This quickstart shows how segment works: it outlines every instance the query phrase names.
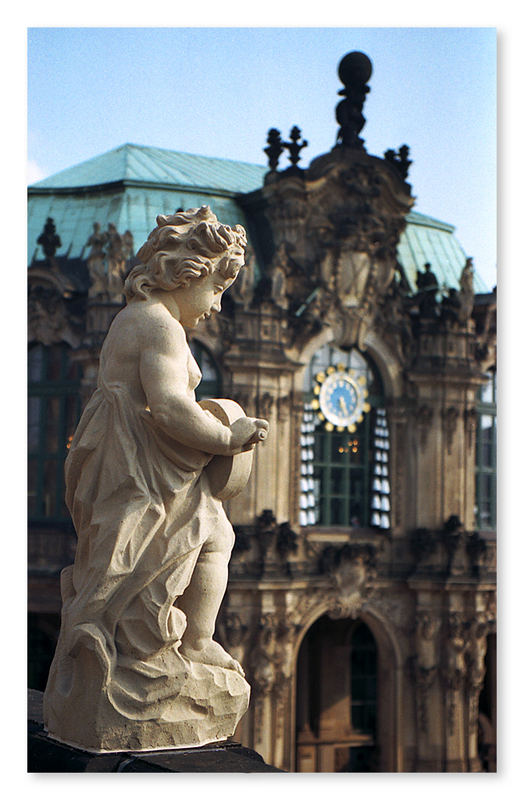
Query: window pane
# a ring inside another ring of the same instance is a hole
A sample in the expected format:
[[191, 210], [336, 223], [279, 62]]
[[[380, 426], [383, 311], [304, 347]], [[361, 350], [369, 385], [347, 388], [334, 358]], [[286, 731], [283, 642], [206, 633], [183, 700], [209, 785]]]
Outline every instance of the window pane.
[[36, 345], [29, 350], [28, 359], [28, 378], [29, 382], [37, 382], [42, 380], [43, 376], [42, 371], [43, 373], [44, 350], [42, 345]]
[[28, 400], [28, 448], [31, 456], [28, 467], [29, 493], [29, 518], [53, 517], [64, 518], [69, 516], [64, 508], [62, 500], [64, 492], [64, 462], [68, 439], [73, 433], [77, 425], [80, 411], [79, 386], [79, 365], [71, 365], [69, 354], [71, 349], [66, 343], [49, 347], [38, 345], [29, 351], [30, 396]]
[[59, 381], [63, 376], [63, 348], [60, 346], [52, 346], [47, 349], [47, 373], [45, 377], [46, 381]]
[[38, 463], [36, 458], [30, 458], [28, 464], [28, 511], [29, 515], [35, 515], [37, 512], [37, 492], [38, 470]]
[[349, 452], [347, 437], [342, 434], [338, 434], [332, 433], [330, 438], [331, 450], [331, 460], [334, 462], [342, 462], [347, 461], [347, 455]]
[[60, 404], [60, 397], [55, 396], [47, 398], [46, 406], [45, 427], [45, 449], [48, 454], [54, 454], [58, 452], [59, 444], [59, 436]]
[[45, 516], [50, 517], [55, 516], [56, 512], [57, 471], [57, 464], [56, 460], [47, 460], [44, 464], [44, 512]]
[[347, 486], [346, 475], [346, 471], [342, 468], [332, 468], [331, 473], [330, 492], [328, 492], [332, 495], [336, 495], [340, 496], [345, 494]]
[[367, 625], [361, 624], [355, 628], [351, 641], [351, 713], [352, 725], [354, 729], [362, 732], [374, 734], [376, 723], [376, 699], [377, 653], [375, 641]]
[[65, 397], [65, 414], [66, 448], [70, 444], [78, 421], [79, 413], [79, 398], [75, 395], [70, 395]]
[[342, 502], [339, 498], [335, 498], [331, 500], [330, 507], [330, 516], [329, 523], [335, 525], [342, 525], [345, 521], [343, 517], [343, 507]]
[[40, 397], [28, 397], [28, 444], [29, 452], [37, 452], [39, 445], [40, 424], [41, 416], [41, 404], [42, 402]]
[[477, 431], [476, 470], [476, 509], [477, 525], [482, 529], [494, 529], [496, 522], [496, 392], [496, 373], [490, 373], [488, 382], [479, 390], [478, 399], [482, 405], [479, 409]]

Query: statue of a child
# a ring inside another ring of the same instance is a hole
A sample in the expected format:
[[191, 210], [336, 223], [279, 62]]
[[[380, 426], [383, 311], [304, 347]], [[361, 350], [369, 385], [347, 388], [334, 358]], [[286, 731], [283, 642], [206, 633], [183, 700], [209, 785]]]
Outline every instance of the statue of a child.
[[78, 536], [75, 563], [61, 573], [62, 606], [61, 631], [44, 698], [44, 721], [50, 736], [93, 751], [140, 750], [197, 745], [230, 737], [249, 703], [249, 689], [240, 666], [213, 638], [217, 614], [225, 592], [234, 534], [220, 501], [213, 495], [205, 468], [214, 455], [230, 456], [248, 450], [267, 434], [268, 422], [243, 416], [228, 426], [197, 404], [194, 391], [202, 376], [187, 344], [185, 331], [221, 308], [221, 298], [243, 266], [246, 237], [243, 227], [222, 225], [208, 207], [157, 217], [157, 226], [137, 255], [142, 263], [131, 271], [125, 283], [127, 303], [111, 326], [101, 352], [98, 385], [81, 418], [66, 461], [66, 499]]

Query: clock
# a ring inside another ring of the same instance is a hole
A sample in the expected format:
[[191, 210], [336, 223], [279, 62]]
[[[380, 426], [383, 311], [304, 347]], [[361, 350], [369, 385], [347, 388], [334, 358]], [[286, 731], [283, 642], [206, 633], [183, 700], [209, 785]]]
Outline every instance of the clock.
[[357, 424], [361, 422], [365, 413], [370, 410], [370, 406], [366, 399], [368, 395], [365, 376], [357, 375], [354, 370], [346, 369], [341, 363], [337, 367], [333, 366], [328, 367], [325, 372], [318, 373], [315, 378], [313, 407], [328, 431], [336, 430], [341, 432], [345, 430], [355, 432]]

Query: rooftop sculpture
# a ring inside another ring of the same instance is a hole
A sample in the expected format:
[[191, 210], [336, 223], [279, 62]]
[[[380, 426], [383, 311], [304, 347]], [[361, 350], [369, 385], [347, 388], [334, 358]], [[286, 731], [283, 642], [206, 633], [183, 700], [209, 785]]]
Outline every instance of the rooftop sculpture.
[[66, 461], [66, 499], [78, 536], [75, 563], [61, 574], [62, 610], [61, 631], [44, 698], [44, 722], [51, 737], [96, 752], [160, 749], [201, 745], [230, 737], [248, 706], [250, 691], [241, 666], [213, 638], [217, 614], [225, 592], [234, 534], [221, 502], [241, 490], [248, 479], [253, 447], [267, 435], [267, 421], [247, 417], [232, 400], [196, 401], [194, 392], [202, 376], [187, 344], [185, 331], [220, 309], [221, 298], [243, 268], [246, 237], [243, 227], [222, 225], [208, 207], [157, 217], [157, 226], [137, 254], [142, 263], [131, 271], [125, 283], [127, 304], [113, 322], [101, 351], [98, 385], [81, 418]]

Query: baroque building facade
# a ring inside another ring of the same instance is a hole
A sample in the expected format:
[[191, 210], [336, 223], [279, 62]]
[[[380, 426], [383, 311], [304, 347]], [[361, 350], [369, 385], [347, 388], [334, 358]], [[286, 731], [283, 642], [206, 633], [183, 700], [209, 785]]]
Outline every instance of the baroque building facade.
[[338, 64], [343, 96], [336, 109], [338, 132], [334, 149], [301, 167], [301, 151], [306, 145], [296, 127], [285, 142], [274, 128], [268, 132], [268, 168], [127, 145], [34, 185], [29, 190], [29, 450], [29, 584], [30, 686], [43, 690], [59, 624], [59, 572], [74, 559], [75, 534], [63, 500], [63, 461], [81, 409], [96, 386], [98, 353], [107, 329], [123, 303], [122, 282], [157, 215], [207, 203], [223, 222], [244, 224], [249, 234], [247, 266], [224, 300], [222, 313], [198, 325], [189, 342], [204, 374], [198, 397], [223, 396], [237, 400], [248, 414], [269, 419], [271, 436], [256, 449], [251, 482], [226, 508], [236, 533], [228, 591], [218, 620], [217, 637], [243, 665], [252, 689], [251, 705], [235, 736], [275, 766], [292, 771], [494, 771], [495, 765], [496, 695], [495, 403], [496, 399], [496, 296], [482, 285], [453, 234], [453, 227], [413, 211], [407, 146], [370, 156], [360, 135], [371, 64], [365, 55], [351, 52]]

